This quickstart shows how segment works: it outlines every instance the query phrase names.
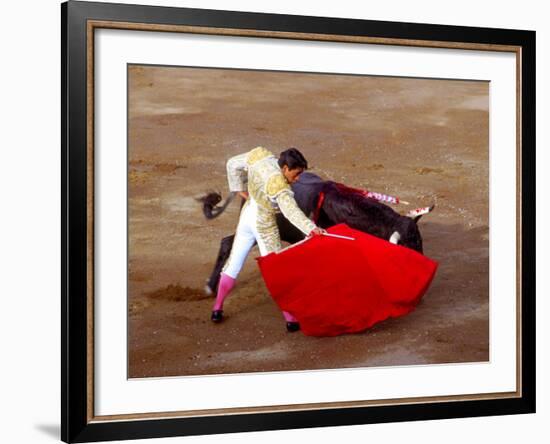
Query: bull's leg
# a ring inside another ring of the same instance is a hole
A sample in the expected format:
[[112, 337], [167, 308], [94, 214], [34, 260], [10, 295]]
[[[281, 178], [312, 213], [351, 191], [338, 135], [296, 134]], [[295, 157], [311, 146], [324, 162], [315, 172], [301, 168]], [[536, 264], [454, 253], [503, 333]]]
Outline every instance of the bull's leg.
[[225, 263], [229, 257], [231, 252], [235, 235], [230, 235], [222, 239], [215, 266], [209, 278], [205, 287], [205, 292], [210, 295], [215, 293], [219, 282], [220, 276], [221, 271]]

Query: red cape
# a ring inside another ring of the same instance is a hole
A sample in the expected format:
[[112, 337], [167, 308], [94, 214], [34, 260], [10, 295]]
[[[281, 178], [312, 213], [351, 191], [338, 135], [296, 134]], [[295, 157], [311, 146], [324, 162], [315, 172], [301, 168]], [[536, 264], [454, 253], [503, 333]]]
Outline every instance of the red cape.
[[315, 236], [295, 246], [257, 259], [262, 274], [269, 291], [280, 308], [296, 317], [304, 334], [312, 336], [333, 336], [341, 334], [361, 332], [390, 317], [402, 316], [413, 310], [430, 285], [437, 268], [436, 262], [412, 250], [353, 229], [343, 223], [328, 229], [329, 233], [352, 237], [354, 241], [324, 236]]

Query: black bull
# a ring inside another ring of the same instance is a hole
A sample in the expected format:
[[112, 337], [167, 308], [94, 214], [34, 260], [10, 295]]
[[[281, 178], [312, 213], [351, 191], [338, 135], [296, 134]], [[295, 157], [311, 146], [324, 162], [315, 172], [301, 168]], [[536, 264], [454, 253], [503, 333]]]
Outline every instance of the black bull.
[[[397, 231], [399, 244], [419, 252], [423, 253], [422, 239], [417, 223], [419, 217], [413, 218], [401, 215], [388, 206], [373, 199], [367, 198], [359, 194], [343, 192], [331, 181], [325, 181], [315, 174], [305, 172], [300, 175], [298, 181], [291, 185], [298, 205], [307, 216], [316, 211], [320, 193], [324, 193], [324, 199], [318, 213], [317, 225], [324, 229], [340, 223], [345, 223], [352, 228], [365, 232], [388, 241]], [[216, 290], [222, 268], [230, 254], [235, 235], [233, 234], [222, 239], [217, 259], [211, 275], [207, 282], [206, 291], [212, 292]], [[279, 213], [276, 217], [281, 239], [292, 244], [301, 240], [306, 236]], [[211, 194], [201, 199], [204, 213], [207, 218], [214, 218], [222, 212], [230, 201], [229, 198], [222, 207], [214, 207], [222, 198], [216, 194]]]

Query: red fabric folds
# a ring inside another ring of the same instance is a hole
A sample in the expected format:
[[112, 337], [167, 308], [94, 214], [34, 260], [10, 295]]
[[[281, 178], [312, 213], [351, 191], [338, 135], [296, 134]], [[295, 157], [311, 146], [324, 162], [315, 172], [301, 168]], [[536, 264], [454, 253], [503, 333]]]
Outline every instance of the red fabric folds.
[[356, 240], [348, 240], [326, 236], [315, 236], [296, 246], [257, 259], [263, 278], [271, 295], [281, 309], [294, 315], [300, 323], [303, 333], [310, 336], [332, 336], [363, 331], [388, 318], [405, 315], [414, 309], [430, 285], [437, 268], [436, 262], [412, 250], [353, 229], [343, 223], [328, 229], [329, 233], [351, 237]]

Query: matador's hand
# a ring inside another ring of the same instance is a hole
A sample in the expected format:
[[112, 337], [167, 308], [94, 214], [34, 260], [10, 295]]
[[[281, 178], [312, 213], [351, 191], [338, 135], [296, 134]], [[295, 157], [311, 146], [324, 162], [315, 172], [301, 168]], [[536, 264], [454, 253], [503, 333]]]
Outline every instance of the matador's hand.
[[319, 227], [315, 227], [309, 234], [309, 237], [317, 235], [326, 234], [327, 232], [327, 231]]
[[239, 195], [245, 200], [247, 200], [249, 196], [249, 193], [246, 191], [241, 191], [243, 192], [238, 192]]

